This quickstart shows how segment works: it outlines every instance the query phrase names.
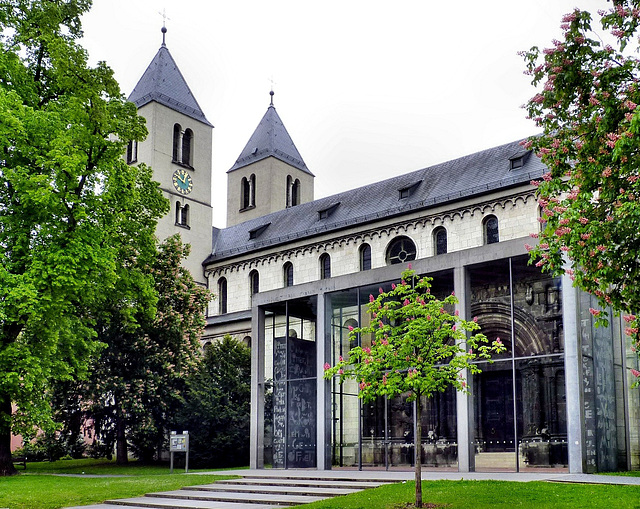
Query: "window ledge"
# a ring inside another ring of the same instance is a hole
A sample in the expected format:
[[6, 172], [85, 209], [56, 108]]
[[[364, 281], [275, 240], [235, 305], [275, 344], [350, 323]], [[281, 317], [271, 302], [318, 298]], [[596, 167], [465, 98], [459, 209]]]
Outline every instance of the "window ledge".
[[190, 165], [176, 160], [172, 160], [172, 163], [187, 169], [189, 169], [193, 171], [195, 171], [195, 169]]
[[255, 205], [252, 205], [239, 209], [239, 212], [243, 212], [251, 210], [256, 208], [256, 206]]
[[185, 225], [180, 223], [175, 223], [175, 226], [189, 230], [190, 230], [190, 226], [189, 225]]

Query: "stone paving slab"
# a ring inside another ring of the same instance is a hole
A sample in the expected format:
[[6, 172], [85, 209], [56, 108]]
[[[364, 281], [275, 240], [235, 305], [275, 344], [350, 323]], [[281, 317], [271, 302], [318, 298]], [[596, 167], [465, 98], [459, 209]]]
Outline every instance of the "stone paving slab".
[[[383, 483], [379, 483], [372, 481], [356, 481], [342, 480], [338, 483], [334, 480], [324, 480], [318, 479], [314, 480], [300, 479], [286, 479], [282, 478], [278, 480], [278, 485], [282, 486], [297, 487], [337, 487], [357, 490], [370, 488], [389, 483], [389, 480]], [[273, 486], [273, 478], [245, 478], [232, 480], [232, 479], [216, 481], [215, 485], [225, 485], [229, 484], [260, 487], [261, 486]]]

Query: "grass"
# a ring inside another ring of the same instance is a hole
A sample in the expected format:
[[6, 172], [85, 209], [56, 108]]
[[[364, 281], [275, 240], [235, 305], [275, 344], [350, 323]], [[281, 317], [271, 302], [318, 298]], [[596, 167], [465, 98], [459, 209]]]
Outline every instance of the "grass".
[[[218, 480], [234, 477], [224, 475], [224, 470], [214, 475], [201, 475], [193, 476], [184, 474], [184, 469], [174, 469], [174, 474], [169, 474], [169, 467], [165, 465], [149, 466], [132, 463], [126, 466], [116, 466], [113, 461], [85, 459], [87, 460], [68, 460], [54, 462], [28, 463], [26, 472], [21, 470], [19, 475], [11, 477], [0, 477], [0, 508], [17, 509], [55, 509], [72, 506], [99, 503], [109, 499], [135, 497], [149, 492], [174, 490], [186, 486], [212, 483]], [[66, 477], [52, 474], [83, 474], [88, 475], [117, 475], [122, 477], [95, 478], [91, 477]]]
[[[178, 468], [172, 476], [167, 465], [146, 466], [133, 463], [126, 466], [117, 466], [113, 461], [84, 459], [53, 462], [28, 463], [27, 470], [14, 477], [0, 478], [0, 508], [17, 509], [52, 509], [97, 503], [110, 499], [134, 497], [157, 491], [168, 491], [191, 485], [212, 483], [218, 480], [233, 477], [220, 470], [214, 474], [186, 475]], [[485, 508], [510, 509], [530, 508], [535, 509], [593, 508], [640, 509], [640, 486], [568, 484], [537, 482], [520, 483], [501, 481], [423, 481], [423, 500], [426, 506], [453, 509], [466, 508], [481, 509]], [[297, 507], [307, 509], [405, 509], [414, 499], [414, 483], [408, 482], [368, 490], [344, 497], [340, 497]], [[115, 475], [120, 476], [102, 478], [84, 477], [90, 475]], [[78, 478], [52, 474], [79, 474]], [[627, 472], [615, 475], [635, 475]]]
[[[597, 508], [636, 509], [640, 508], [640, 486], [568, 484], [537, 482], [477, 481], [424, 481], [423, 486], [423, 504], [450, 509], [471, 508], [476, 509], [491, 508], [518, 509], [522, 508], [541, 509], [588, 509]], [[405, 508], [406, 504], [414, 501], [415, 486], [412, 481], [363, 491], [355, 494], [296, 507], [307, 509], [384, 509]]]

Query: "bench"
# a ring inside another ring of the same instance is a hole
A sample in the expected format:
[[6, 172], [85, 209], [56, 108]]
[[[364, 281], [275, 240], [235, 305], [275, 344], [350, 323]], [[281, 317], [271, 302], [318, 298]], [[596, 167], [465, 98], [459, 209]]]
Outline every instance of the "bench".
[[20, 456], [18, 457], [12, 457], [12, 461], [14, 465], [21, 465], [24, 471], [27, 467], [26, 464], [26, 460], [27, 460], [25, 456]]

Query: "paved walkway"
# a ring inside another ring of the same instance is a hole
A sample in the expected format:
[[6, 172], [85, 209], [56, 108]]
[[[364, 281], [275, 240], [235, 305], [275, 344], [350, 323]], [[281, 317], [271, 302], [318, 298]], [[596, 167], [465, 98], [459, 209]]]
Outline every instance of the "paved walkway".
[[[228, 475], [239, 475], [242, 479], [222, 481], [212, 484], [194, 486], [172, 491], [148, 494], [143, 497], [113, 500], [100, 504], [84, 506], [80, 509], [147, 509], [151, 508], [168, 509], [274, 509], [303, 504], [336, 496], [343, 495], [389, 483], [395, 483], [414, 479], [413, 471], [374, 471], [338, 470], [327, 471], [309, 470], [232, 470], [223, 472]], [[640, 486], [640, 477], [613, 476], [549, 472], [545, 473], [468, 473], [427, 471], [422, 474], [422, 480], [494, 480], [518, 482], [543, 481], [553, 482], [632, 485]], [[192, 472], [188, 475], [215, 474], [219, 472]]]

